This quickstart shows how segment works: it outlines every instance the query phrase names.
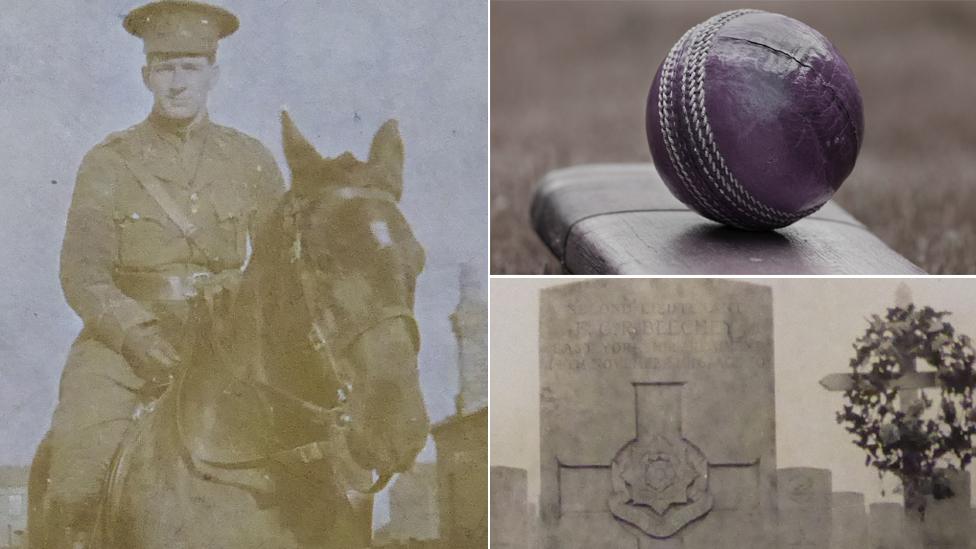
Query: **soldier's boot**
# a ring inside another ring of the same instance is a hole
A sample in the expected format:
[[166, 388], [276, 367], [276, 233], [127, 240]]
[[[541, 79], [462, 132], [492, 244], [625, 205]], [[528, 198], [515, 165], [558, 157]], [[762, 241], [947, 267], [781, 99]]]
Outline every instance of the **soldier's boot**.
[[[100, 504], [108, 465], [103, 465], [105, 461], [111, 462], [106, 449], [103, 456], [95, 456], [93, 452], [72, 452], [70, 448], [59, 448], [54, 451], [56, 467], [49, 473], [49, 487], [46, 497], [51, 498], [53, 514], [52, 526], [56, 526], [60, 538], [47, 549], [88, 549], [91, 533]], [[68, 471], [71, 462], [76, 463], [74, 471]]]
[[114, 454], [132, 420], [132, 413], [138, 402], [137, 388], [130, 388], [126, 376], [131, 370], [121, 356], [99, 342], [90, 339], [76, 341], [69, 356], [68, 363], [62, 376], [60, 398], [52, 423], [50, 438], [50, 464], [48, 472], [46, 496], [58, 515], [56, 531], [61, 543], [49, 549], [75, 549], [76, 543], [88, 544], [88, 538]]

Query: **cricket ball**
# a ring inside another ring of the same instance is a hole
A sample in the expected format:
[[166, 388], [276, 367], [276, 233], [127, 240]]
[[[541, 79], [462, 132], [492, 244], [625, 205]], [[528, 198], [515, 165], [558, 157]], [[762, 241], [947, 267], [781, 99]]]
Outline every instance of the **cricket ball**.
[[816, 30], [790, 17], [757, 10], [738, 10], [721, 13], [688, 30], [671, 49], [655, 74], [648, 99], [645, 128], [655, 166], [670, 191], [682, 202], [709, 219], [741, 229], [758, 230], [784, 227], [810, 214], [827, 202], [853, 169], [863, 137], [863, 111], [861, 97], [851, 69], [830, 42]]

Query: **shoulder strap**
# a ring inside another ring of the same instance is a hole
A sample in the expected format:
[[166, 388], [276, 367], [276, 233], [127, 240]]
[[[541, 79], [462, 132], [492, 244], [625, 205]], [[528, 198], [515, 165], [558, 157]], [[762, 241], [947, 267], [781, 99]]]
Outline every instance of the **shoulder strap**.
[[163, 211], [187, 238], [193, 239], [198, 228], [191, 221], [168, 193], [158, 178], [146, 170], [140, 163], [128, 160], [116, 151], [111, 151], [117, 156], [125, 166], [135, 177], [141, 186], [160, 207]]
[[216, 236], [204, 231], [199, 231], [197, 226], [191, 221], [184, 211], [175, 201], [166, 190], [160, 179], [149, 172], [143, 165], [136, 161], [127, 160], [124, 156], [116, 151], [109, 149], [134, 176], [140, 185], [160, 207], [168, 218], [173, 222], [188, 241], [199, 248], [202, 253], [209, 255], [207, 251], [219, 245], [215, 240]]

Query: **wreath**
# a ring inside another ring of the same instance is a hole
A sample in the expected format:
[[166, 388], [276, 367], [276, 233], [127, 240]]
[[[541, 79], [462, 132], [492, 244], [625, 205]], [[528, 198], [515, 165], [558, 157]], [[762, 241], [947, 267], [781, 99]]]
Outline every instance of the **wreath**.
[[[865, 464], [877, 468], [880, 476], [890, 473], [898, 477], [903, 485], [906, 505], [924, 514], [926, 495], [942, 500], [953, 496], [945, 469], [966, 469], [974, 457], [973, 439], [976, 434], [976, 412], [974, 401], [976, 352], [969, 337], [957, 333], [946, 318], [951, 313], [934, 311], [931, 307], [918, 308], [910, 304], [906, 307], [889, 308], [884, 318], [874, 314], [869, 320], [868, 331], [854, 342], [855, 355], [850, 362], [853, 384], [845, 393], [842, 411], [837, 414], [837, 422], [856, 437], [854, 443], [867, 452]], [[903, 409], [895, 402], [899, 390], [892, 382], [907, 372], [903, 365], [914, 365], [919, 358], [935, 368], [940, 391], [938, 403], [920, 391], [919, 398]]]

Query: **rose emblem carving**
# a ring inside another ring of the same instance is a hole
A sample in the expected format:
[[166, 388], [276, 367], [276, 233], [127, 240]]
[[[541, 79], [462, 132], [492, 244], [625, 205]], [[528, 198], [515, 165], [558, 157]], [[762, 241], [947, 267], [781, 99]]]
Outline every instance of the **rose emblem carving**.
[[653, 537], [663, 538], [672, 536], [692, 520], [702, 516], [711, 509], [713, 501], [707, 490], [708, 465], [707, 460], [700, 450], [680, 437], [656, 435], [647, 440], [633, 440], [622, 448], [611, 463], [611, 470], [613, 491], [609, 501], [611, 511], [616, 518], [637, 528]]

